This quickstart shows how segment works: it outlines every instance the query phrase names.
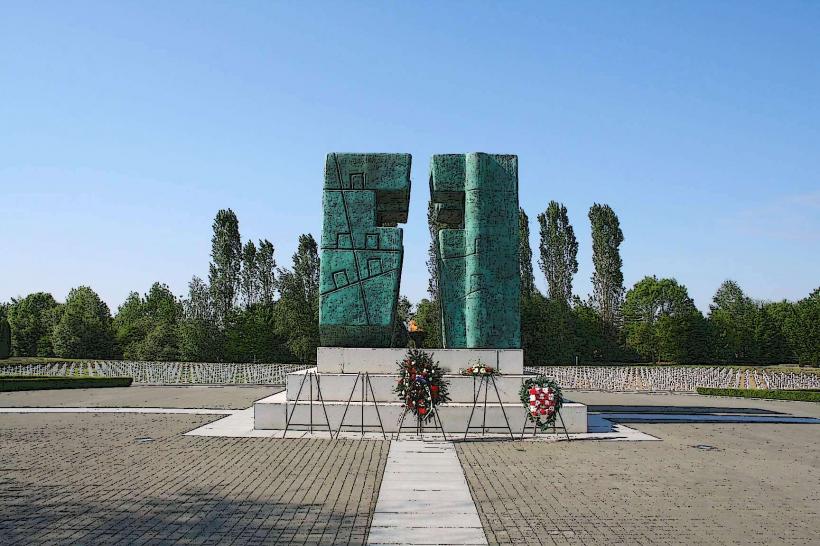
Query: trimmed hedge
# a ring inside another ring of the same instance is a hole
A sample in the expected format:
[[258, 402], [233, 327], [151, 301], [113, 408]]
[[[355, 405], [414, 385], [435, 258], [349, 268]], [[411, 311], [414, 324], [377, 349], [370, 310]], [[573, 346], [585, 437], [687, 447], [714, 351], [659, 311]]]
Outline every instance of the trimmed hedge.
[[820, 402], [820, 390], [813, 389], [799, 390], [777, 390], [755, 389], [715, 388], [697, 387], [697, 393], [703, 395], [721, 396], [751, 398], [799, 401]]
[[133, 380], [131, 377], [106, 377], [72, 376], [65, 377], [59, 376], [0, 376], [0, 392], [58, 389], [100, 388], [111, 387], [127, 387], [131, 385]]

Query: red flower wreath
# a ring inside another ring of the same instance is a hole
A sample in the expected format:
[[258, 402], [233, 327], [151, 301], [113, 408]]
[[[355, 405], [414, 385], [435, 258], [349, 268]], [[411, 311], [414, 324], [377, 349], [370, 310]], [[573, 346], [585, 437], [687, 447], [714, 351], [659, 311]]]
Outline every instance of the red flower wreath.
[[444, 374], [437, 362], [433, 360], [432, 355], [420, 349], [409, 349], [406, 357], [401, 362], [397, 362], [399, 375], [395, 391], [406, 408], [414, 413], [419, 419], [426, 421], [434, 416], [436, 406], [449, 401], [448, 382], [443, 378]]

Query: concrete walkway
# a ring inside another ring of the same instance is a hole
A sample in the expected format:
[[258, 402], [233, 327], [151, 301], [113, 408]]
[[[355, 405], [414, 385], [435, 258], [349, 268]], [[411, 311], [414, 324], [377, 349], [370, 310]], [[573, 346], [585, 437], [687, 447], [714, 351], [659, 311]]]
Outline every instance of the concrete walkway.
[[369, 534], [368, 544], [444, 545], [448, 544], [486, 545], [487, 541], [467, 482], [453, 444], [449, 442], [408, 441], [391, 441], [386, 465]]
[[211, 409], [203, 408], [162, 408], [140, 407], [0, 407], [0, 414], [5, 413], [33, 413], [37, 414], [46, 413], [115, 413], [162, 414], [214, 415], [232, 415], [239, 412], [238, 410]]

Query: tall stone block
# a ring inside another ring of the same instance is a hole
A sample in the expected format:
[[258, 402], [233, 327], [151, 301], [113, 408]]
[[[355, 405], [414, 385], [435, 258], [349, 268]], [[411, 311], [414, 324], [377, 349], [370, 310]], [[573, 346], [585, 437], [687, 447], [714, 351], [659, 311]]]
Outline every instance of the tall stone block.
[[323, 229], [321, 239], [320, 285], [320, 337], [322, 346], [353, 347], [389, 347], [392, 338], [403, 258], [402, 229], [394, 226], [407, 221], [409, 203], [411, 154], [344, 154], [330, 153], [326, 158], [323, 198]]
[[442, 305], [442, 323], [445, 348], [520, 348], [520, 275], [518, 257], [519, 236], [518, 227], [518, 156], [479, 153], [461, 154], [434, 155], [431, 162], [430, 183], [431, 198], [434, 204], [436, 221], [446, 227], [438, 231], [439, 293]]

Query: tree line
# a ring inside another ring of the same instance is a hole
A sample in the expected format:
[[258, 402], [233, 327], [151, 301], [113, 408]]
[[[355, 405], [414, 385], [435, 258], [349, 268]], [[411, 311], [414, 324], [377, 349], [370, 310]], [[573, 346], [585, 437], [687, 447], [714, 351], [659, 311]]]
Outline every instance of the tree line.
[[242, 243], [238, 220], [232, 209], [218, 211], [213, 223], [211, 258], [207, 282], [195, 275], [189, 283], [187, 297], [176, 297], [166, 284], [155, 282], [145, 294], [131, 292], [113, 317], [107, 304], [88, 285], [72, 289], [63, 303], [58, 303], [50, 293], [38, 292], [0, 305], [0, 358], [3, 354], [3, 331], [10, 330], [8, 353], [16, 356], [218, 362], [308, 362], [314, 360], [318, 337], [319, 258], [317, 243], [310, 234], [301, 235], [290, 268], [277, 268], [274, 245], [266, 239]]
[[[684, 285], [674, 279], [646, 276], [627, 291], [624, 286], [620, 248], [624, 238], [617, 215], [607, 204], [593, 204], [588, 213], [592, 234], [592, 294], [583, 299], [573, 293], [572, 282], [578, 270], [578, 243], [565, 206], [554, 201], [536, 218], [540, 235], [537, 262], [548, 286], [546, 296], [535, 285], [528, 215], [519, 210], [522, 342], [527, 365], [586, 363], [647, 362], [770, 364], [789, 363], [820, 365], [820, 288], [798, 301], [763, 302], [749, 298], [735, 281], [727, 280], [718, 288], [706, 317], [696, 308]], [[208, 280], [192, 277], [185, 297], [176, 297], [166, 285], [156, 281], [144, 294], [132, 291], [113, 316], [109, 308], [89, 286], [73, 288], [62, 304], [49, 293], [39, 292], [0, 305], [0, 359], [11, 354], [17, 356], [219, 362], [314, 362], [319, 339], [319, 248], [311, 234], [300, 235], [290, 269], [277, 267], [274, 245], [266, 239], [242, 243], [237, 215], [229, 209], [219, 211], [214, 219]], [[429, 208], [428, 295], [414, 306], [404, 295], [399, 299], [394, 346], [407, 345], [407, 324], [412, 318], [426, 334], [423, 344], [429, 348], [441, 347], [441, 320], [437, 281], [438, 259], [435, 238], [438, 227]]]
[[[523, 208], [519, 210], [522, 342], [526, 364], [531, 365], [585, 363], [646, 362], [767, 364], [796, 363], [803, 365], [820, 365], [820, 287], [798, 302], [775, 302], [757, 301], [747, 296], [736, 282], [727, 279], [717, 290], [706, 317], [697, 309], [685, 286], [675, 279], [646, 276], [627, 291], [624, 285], [620, 247], [624, 240], [618, 217], [610, 206], [596, 203], [587, 211], [592, 235], [592, 293], [585, 300], [573, 294], [572, 283], [578, 268], [577, 255], [578, 243], [565, 206], [553, 200], [537, 218], [540, 237], [538, 263], [546, 281], [547, 295], [541, 294], [535, 284], [528, 217]], [[436, 244], [431, 241], [427, 263], [429, 275], [428, 297], [419, 302], [414, 316], [420, 327], [428, 333], [423, 343], [430, 348], [441, 347], [441, 319], [437, 285], [438, 259]], [[428, 209], [428, 222], [433, 241], [438, 228], [432, 210]]]

